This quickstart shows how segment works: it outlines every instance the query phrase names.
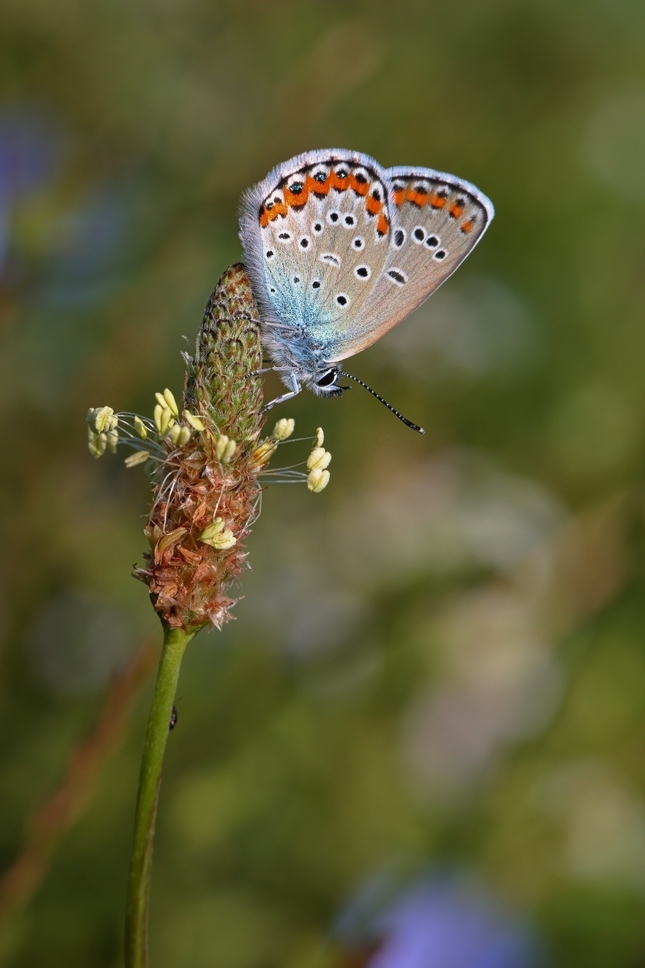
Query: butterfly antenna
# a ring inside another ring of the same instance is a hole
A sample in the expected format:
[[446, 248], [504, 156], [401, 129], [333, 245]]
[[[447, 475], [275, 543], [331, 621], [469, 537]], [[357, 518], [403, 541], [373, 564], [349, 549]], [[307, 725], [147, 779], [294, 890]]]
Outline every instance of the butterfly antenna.
[[374, 390], [360, 379], [344, 371], [340, 371], [339, 376], [348, 378], [359, 384], [369, 392], [380, 402], [407, 426], [417, 432], [423, 435], [425, 434], [425, 430], [408, 419], [399, 412]]

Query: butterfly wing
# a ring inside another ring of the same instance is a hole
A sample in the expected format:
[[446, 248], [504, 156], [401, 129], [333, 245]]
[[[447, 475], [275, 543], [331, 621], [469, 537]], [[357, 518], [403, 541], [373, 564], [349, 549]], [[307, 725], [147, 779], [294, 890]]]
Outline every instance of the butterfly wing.
[[432, 294], [459, 266], [481, 238], [494, 215], [493, 204], [476, 187], [451, 175], [424, 168], [397, 167], [384, 171], [388, 192], [391, 231], [386, 261], [367, 298], [362, 302], [350, 332], [343, 333], [329, 362], [337, 362], [357, 353], [371, 345], [408, 315]]
[[387, 261], [390, 236], [389, 201], [383, 169], [369, 156], [345, 150], [323, 150], [297, 156], [279, 166], [243, 197], [240, 236], [243, 244], [246, 264], [262, 309], [265, 329], [305, 334], [305, 341], [324, 356], [335, 353], [353, 331], [356, 317], [370, 297], [374, 282], [381, 274]]

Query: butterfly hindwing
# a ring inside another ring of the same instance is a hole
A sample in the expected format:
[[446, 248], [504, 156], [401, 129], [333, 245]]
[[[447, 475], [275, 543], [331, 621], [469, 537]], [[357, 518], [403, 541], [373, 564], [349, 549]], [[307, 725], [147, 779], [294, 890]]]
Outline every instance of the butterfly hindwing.
[[372, 344], [404, 318], [424, 301], [451, 275], [477, 244], [494, 214], [493, 206], [487, 198], [473, 186], [452, 176], [421, 168], [394, 168], [385, 171], [390, 205], [391, 233], [386, 262], [367, 299], [363, 301], [354, 321], [351, 338], [342, 341], [332, 361], [338, 361], [354, 354]]

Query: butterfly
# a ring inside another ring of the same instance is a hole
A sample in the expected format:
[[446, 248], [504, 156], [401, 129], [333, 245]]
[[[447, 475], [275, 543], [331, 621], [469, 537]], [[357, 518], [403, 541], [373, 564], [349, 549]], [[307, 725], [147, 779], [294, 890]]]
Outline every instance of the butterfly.
[[[338, 382], [345, 376], [357, 381], [385, 403], [372, 389], [342, 370], [338, 364], [373, 344], [420, 305], [453, 273], [477, 244], [495, 214], [491, 201], [473, 185], [454, 176], [429, 169], [403, 166], [384, 169], [369, 155], [341, 149], [305, 152], [275, 167], [264, 180], [243, 193], [240, 232], [248, 272], [262, 319], [263, 341], [289, 391], [267, 404], [267, 409], [298, 394], [304, 384], [319, 396], [340, 395], [346, 388]], [[395, 412], [407, 425], [420, 429]]]

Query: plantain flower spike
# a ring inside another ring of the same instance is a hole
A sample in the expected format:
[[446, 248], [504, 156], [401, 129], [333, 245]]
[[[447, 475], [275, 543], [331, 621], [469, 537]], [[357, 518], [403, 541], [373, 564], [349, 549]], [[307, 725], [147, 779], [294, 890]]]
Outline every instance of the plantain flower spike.
[[328, 484], [330, 455], [322, 446], [324, 435], [318, 429], [305, 472], [290, 469], [271, 471], [266, 466], [280, 444], [293, 434], [294, 420], [286, 418], [278, 420], [270, 437], [260, 439], [264, 421], [262, 383], [258, 372], [263, 364], [259, 315], [244, 267], [238, 263], [224, 272], [209, 300], [197, 338], [194, 356], [184, 354], [187, 370], [181, 407], [170, 389], [155, 394], [153, 419], [130, 414], [116, 414], [109, 406], [88, 411], [89, 450], [95, 458], [123, 443], [134, 451], [125, 461], [127, 468], [144, 465], [153, 482], [152, 505], [144, 532], [149, 546], [143, 566], [135, 568], [135, 576], [147, 585], [151, 601], [165, 627], [194, 631], [209, 625], [220, 628], [231, 616], [231, 588], [248, 565], [244, 543], [259, 512], [263, 478], [306, 482], [310, 492], [318, 493]]

